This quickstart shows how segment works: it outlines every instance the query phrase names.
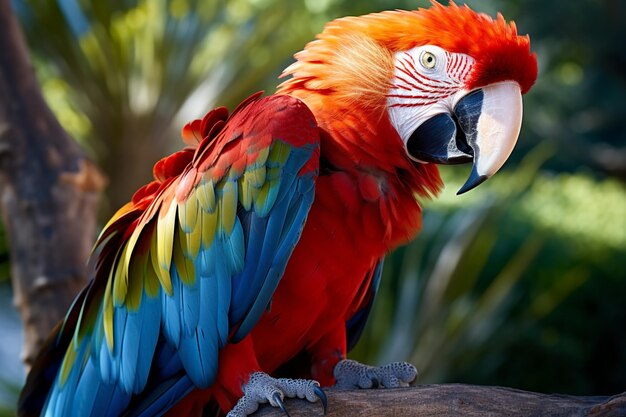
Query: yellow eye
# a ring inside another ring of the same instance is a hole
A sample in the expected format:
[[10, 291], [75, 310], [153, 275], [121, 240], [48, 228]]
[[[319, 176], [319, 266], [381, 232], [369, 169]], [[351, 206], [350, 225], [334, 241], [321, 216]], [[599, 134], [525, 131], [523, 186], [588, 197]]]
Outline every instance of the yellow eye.
[[433, 53], [424, 51], [421, 55], [420, 59], [422, 66], [428, 69], [433, 69], [436, 65], [436, 57]]

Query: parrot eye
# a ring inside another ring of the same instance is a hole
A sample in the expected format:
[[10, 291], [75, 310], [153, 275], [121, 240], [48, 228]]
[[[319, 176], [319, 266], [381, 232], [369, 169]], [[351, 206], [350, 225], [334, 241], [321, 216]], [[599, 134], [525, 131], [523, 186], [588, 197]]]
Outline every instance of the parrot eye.
[[433, 53], [426, 51], [425, 51], [421, 54], [420, 59], [420, 61], [423, 67], [427, 69], [431, 69], [435, 68], [437, 62], [436, 57]]

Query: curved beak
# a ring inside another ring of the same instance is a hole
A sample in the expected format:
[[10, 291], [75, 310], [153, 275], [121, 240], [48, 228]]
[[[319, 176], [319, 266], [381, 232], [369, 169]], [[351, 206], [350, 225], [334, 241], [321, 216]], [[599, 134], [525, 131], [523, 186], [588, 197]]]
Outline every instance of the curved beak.
[[453, 114], [442, 113], [434, 116], [419, 126], [407, 141], [407, 149], [409, 156], [420, 162], [431, 162], [441, 164], [458, 164], [472, 161], [473, 165], [469, 178], [456, 194], [462, 194], [476, 187], [498, 171], [509, 157], [517, 141], [521, 127], [522, 113], [522, 103], [521, 90], [517, 82], [503, 82], [481, 88], [461, 96], [453, 105]]

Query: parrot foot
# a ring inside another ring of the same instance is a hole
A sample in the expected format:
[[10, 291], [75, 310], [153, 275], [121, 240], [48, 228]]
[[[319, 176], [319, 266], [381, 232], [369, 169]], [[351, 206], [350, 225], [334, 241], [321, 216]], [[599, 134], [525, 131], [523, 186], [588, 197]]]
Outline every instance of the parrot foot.
[[256, 372], [251, 375], [248, 383], [243, 386], [244, 396], [240, 398], [234, 408], [228, 413], [226, 417], [245, 417], [255, 412], [261, 404], [269, 402], [271, 406], [279, 408], [289, 417], [288, 413], [283, 402], [284, 398], [304, 398], [310, 402], [315, 402], [319, 399], [321, 401], [325, 415], [327, 410], [327, 398], [324, 392], [322, 391], [318, 382], [313, 380], [281, 378], [274, 378], [262, 372]]
[[379, 367], [375, 367], [359, 363], [353, 360], [344, 359], [337, 363], [333, 372], [336, 382], [335, 386], [342, 389], [350, 389], [357, 388], [366, 389], [383, 387], [388, 388], [406, 387], [417, 378], [418, 371], [412, 364], [405, 362], [395, 362]]

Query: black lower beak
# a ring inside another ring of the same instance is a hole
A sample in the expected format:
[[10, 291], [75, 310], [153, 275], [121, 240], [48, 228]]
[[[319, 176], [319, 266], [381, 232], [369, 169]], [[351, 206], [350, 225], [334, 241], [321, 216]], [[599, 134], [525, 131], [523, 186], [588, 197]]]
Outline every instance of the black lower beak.
[[[454, 109], [454, 113], [458, 119], [459, 126], [465, 137], [465, 144], [471, 148], [474, 161], [478, 160], [480, 156], [480, 149], [477, 144], [477, 137], [478, 133], [477, 128], [483, 105], [484, 94], [482, 90], [476, 90], [466, 96], [458, 102]], [[488, 176], [479, 174], [475, 163], [468, 179], [457, 193], [458, 196], [476, 187], [486, 180]]]
[[464, 136], [461, 130], [457, 128], [457, 124], [450, 114], [438, 114], [426, 121], [415, 130], [407, 142], [407, 151], [412, 158], [420, 162], [427, 162], [439, 164], [461, 164], [473, 161], [473, 156], [472, 149], [468, 146]]
[[[446, 113], [435, 115], [417, 128], [407, 142], [407, 151], [412, 158], [420, 162], [427, 162], [446, 165], [467, 163], [475, 160], [478, 156], [479, 149], [474, 145], [477, 132], [477, 125], [481, 112], [483, 100], [482, 90], [476, 90], [461, 99], [455, 107], [452, 115]], [[473, 169], [469, 179], [457, 194], [466, 192], [482, 183], [487, 177], [480, 175]]]
[[418, 162], [444, 164], [454, 164], [473, 162], [471, 174], [457, 194], [463, 193], [479, 185], [499, 170], [510, 156], [519, 136], [522, 119], [522, 96], [519, 84], [512, 81], [506, 81], [489, 85], [473, 91], [460, 98], [450, 114], [437, 114], [421, 124], [406, 141], [406, 148], [410, 157]]

